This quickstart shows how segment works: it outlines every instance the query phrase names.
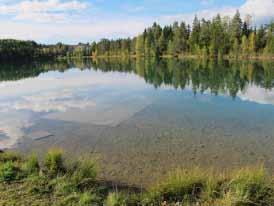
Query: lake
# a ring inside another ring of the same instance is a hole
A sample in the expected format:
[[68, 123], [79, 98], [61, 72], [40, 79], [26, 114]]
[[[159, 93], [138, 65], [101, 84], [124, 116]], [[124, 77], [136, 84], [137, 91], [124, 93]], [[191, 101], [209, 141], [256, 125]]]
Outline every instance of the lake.
[[52, 147], [62, 147], [71, 158], [88, 152], [99, 158], [103, 178], [145, 186], [155, 180], [151, 176], [158, 177], [177, 167], [190, 167], [196, 165], [221, 169], [264, 163], [270, 170], [274, 169], [274, 89], [274, 62], [232, 62], [224, 61], [220, 62], [193, 60], [137, 60], [101, 59], [95, 60], [84, 59], [80, 60], [62, 60], [54, 62], [25, 62], [1, 63], [0, 68], [0, 149], [15, 148], [24, 152], [34, 151], [41, 153]]

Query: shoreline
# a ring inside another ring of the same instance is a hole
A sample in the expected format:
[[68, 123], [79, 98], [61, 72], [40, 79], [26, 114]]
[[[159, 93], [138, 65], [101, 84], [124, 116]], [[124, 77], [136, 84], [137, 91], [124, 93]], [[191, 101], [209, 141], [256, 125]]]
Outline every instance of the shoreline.
[[[80, 58], [102, 59], [112, 58], [123, 59], [148, 59], [152, 58], [169, 59], [191, 59], [210, 60], [232, 60], [236, 61], [251, 60], [269, 60], [267, 61], [273, 60], [274, 62], [274, 56], [266, 56], [260, 55], [244, 57], [238, 57], [238, 58], [227, 56], [229, 55], [224, 56], [221, 58], [215, 57], [217, 58], [211, 57], [204, 57], [196, 55], [180, 55], [176, 56], [168, 55], [163, 55], [158, 57], [152, 56], [153, 57], [143, 56], [129, 55], [130, 56], [116, 55], [99, 55], [95, 56], [85, 56]], [[63, 58], [66, 59], [66, 57]], [[71, 58], [76, 58], [74, 57], [73, 57]]]
[[190, 169], [178, 168], [174, 170], [170, 170], [168, 174], [147, 188], [140, 187], [125, 183], [100, 180], [97, 175], [99, 171], [96, 160], [90, 155], [86, 155], [69, 163], [63, 156], [63, 150], [59, 149], [50, 149], [43, 158], [43, 161], [39, 161], [37, 155], [25, 156], [18, 153], [5, 152], [0, 154], [0, 205], [81, 205], [85, 206], [92, 205], [105, 205], [109, 206], [128, 205], [141, 205], [146, 206], [155, 205], [199, 205], [203, 206], [240, 205], [245, 202], [255, 205], [272, 205], [274, 196], [274, 191], [273, 176], [265, 170], [264, 165], [257, 165], [249, 167], [238, 168], [229, 173], [220, 173], [215, 171], [210, 168], [204, 170], [198, 167], [194, 167]]

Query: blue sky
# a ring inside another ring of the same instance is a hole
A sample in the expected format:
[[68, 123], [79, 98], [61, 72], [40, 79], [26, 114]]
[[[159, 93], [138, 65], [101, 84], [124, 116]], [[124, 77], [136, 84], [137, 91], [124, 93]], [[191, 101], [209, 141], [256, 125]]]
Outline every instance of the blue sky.
[[224, 16], [232, 16], [238, 8], [243, 17], [248, 14], [252, 15], [253, 24], [265, 23], [274, 18], [274, 0], [181, 0], [118, 0], [20, 0], [0, 0], [0, 38], [32, 39], [44, 43], [54, 43], [60, 41], [67, 43], [75, 43], [80, 41], [84, 42], [96, 40], [103, 38], [113, 38], [133, 36], [141, 32], [146, 27], [150, 25], [155, 21], [161, 24], [170, 24], [175, 20], [179, 21], [183, 20], [190, 24], [195, 14], [202, 18], [211, 18], [218, 13]]
[[244, 3], [244, 0], [225, 1], [219, 0], [194, 0], [190, 1], [170, 0], [142, 0], [124, 1], [114, 0], [112, 1], [101, 1], [101, 3], [98, 3], [97, 6], [111, 13], [116, 13], [124, 12], [130, 15], [134, 15], [134, 13], [140, 16], [148, 16], [171, 15], [177, 14], [195, 12], [207, 8], [217, 7], [230, 6], [239, 6]]

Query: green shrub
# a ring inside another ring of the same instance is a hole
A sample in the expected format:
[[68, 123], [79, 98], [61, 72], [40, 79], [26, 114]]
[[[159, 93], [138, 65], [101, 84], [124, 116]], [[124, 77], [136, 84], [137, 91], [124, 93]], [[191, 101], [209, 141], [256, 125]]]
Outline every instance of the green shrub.
[[23, 171], [24, 171], [26, 175], [38, 175], [40, 170], [39, 162], [37, 156], [33, 154], [24, 162], [23, 167]]
[[9, 182], [17, 179], [18, 169], [13, 162], [9, 161], [8, 162], [2, 163], [0, 165], [0, 182]]
[[64, 164], [63, 155], [63, 151], [59, 149], [52, 149], [48, 151], [45, 157], [45, 161], [44, 162], [47, 174], [51, 176], [55, 176], [59, 174], [64, 172], [65, 169]]

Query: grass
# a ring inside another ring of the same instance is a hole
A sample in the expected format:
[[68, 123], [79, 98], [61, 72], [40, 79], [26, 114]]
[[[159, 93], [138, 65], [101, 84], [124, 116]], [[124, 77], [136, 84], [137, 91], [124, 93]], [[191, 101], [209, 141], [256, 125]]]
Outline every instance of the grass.
[[106, 200], [105, 203], [106, 206], [126, 206], [127, 204], [127, 199], [122, 193], [112, 192], [114, 193], [109, 193], [109, 195], [108, 195]]
[[228, 190], [227, 194], [230, 198], [232, 203], [235, 205], [274, 205], [274, 196], [273, 179], [269, 178], [264, 168], [262, 166], [258, 168], [245, 168], [238, 171], [233, 174], [231, 179], [228, 185]]
[[16, 167], [15, 163], [11, 161], [7, 161], [0, 165], [0, 181], [6, 182], [10, 182], [17, 179], [18, 172], [18, 168]]
[[178, 169], [173, 172], [169, 174], [166, 180], [159, 182], [155, 187], [151, 189], [151, 198], [153, 202], [159, 204], [164, 201], [171, 202], [181, 202], [185, 201], [194, 202], [200, 198], [202, 190], [206, 187], [207, 176], [204, 172], [197, 168], [190, 171], [182, 169]]
[[39, 162], [35, 153], [28, 157], [14, 153], [8, 152], [0, 153], [0, 205], [11, 206], [37, 205], [72, 206], [104, 205], [107, 206], [139, 206], [156, 206], [164, 205], [168, 206], [183, 205], [216, 206], [274, 206], [274, 178], [267, 173], [263, 166], [244, 168], [234, 171], [229, 174], [223, 174], [217, 173], [212, 170], [203, 170], [199, 168], [188, 169], [179, 169], [172, 171], [164, 178], [160, 180], [145, 191], [141, 193], [110, 188], [95, 180], [99, 170], [96, 163], [92, 157], [83, 157], [76, 161], [70, 163], [64, 158], [62, 150], [56, 149], [51, 149], [45, 156], [43, 161]]
[[47, 153], [45, 157], [44, 164], [45, 168], [45, 172], [50, 176], [55, 176], [57, 175], [65, 172], [64, 162], [63, 157], [63, 151], [60, 149], [50, 149]]
[[184, 205], [213, 205], [220, 206], [218, 205], [231, 206], [269, 206], [274, 205], [274, 185], [273, 178], [266, 171], [262, 165], [257, 167], [240, 169], [235, 171], [228, 175], [216, 174], [209, 170], [207, 171], [196, 168], [189, 170], [179, 169], [174, 172], [171, 172], [165, 180], [163, 180], [151, 189], [148, 196], [146, 204], [160, 205], [164, 202], [173, 205], [177, 204]]
[[32, 155], [28, 157], [22, 166], [22, 168], [26, 175], [35, 175], [35, 176], [39, 174], [40, 168], [40, 167], [37, 156], [34, 154], [32, 154]]

